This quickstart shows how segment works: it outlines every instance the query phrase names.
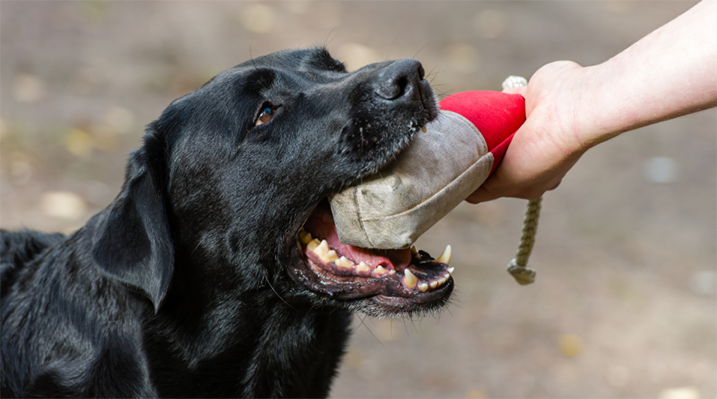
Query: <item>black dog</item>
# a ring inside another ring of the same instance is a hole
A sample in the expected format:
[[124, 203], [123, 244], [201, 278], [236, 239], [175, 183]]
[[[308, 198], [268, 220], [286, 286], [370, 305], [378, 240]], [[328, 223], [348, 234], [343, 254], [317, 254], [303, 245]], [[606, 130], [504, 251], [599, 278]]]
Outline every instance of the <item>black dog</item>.
[[[454, 286], [443, 264], [435, 262], [425, 252], [368, 250], [339, 244], [324, 198], [333, 192], [357, 182], [388, 164], [426, 123], [437, 116], [437, 103], [419, 62], [408, 59], [369, 65], [351, 74], [323, 48], [280, 52], [254, 59], [222, 73], [193, 92], [174, 101], [147, 129], [142, 147], [131, 153], [122, 190], [108, 208], [91, 218], [82, 229], [68, 237], [34, 232], [1, 233], [2, 319], [2, 396], [186, 397], [325, 397], [347, 342], [351, 311], [357, 310], [372, 315], [409, 315], [437, 309], [446, 302]], [[431, 282], [431, 289], [417, 289], [415, 279]]]

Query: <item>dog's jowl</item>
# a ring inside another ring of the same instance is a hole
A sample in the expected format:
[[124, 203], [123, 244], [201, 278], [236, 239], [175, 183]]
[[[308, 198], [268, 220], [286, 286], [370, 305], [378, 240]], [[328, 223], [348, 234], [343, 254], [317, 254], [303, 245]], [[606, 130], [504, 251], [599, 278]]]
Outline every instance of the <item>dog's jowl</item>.
[[424, 252], [405, 250], [379, 251], [340, 244], [326, 200], [329, 195], [379, 171], [398, 156], [422, 127], [438, 115], [437, 102], [419, 61], [407, 59], [373, 64], [350, 73], [324, 49], [281, 51], [252, 60], [224, 72], [191, 93], [174, 101], [146, 130], [142, 146], [130, 154], [124, 184], [115, 200], [77, 232], [68, 236], [27, 231], [0, 233], [2, 293], [2, 396], [165, 397], [326, 397], [346, 344], [351, 311], [360, 311], [370, 315], [399, 316], [433, 311], [446, 303], [454, 285], [447, 268]]

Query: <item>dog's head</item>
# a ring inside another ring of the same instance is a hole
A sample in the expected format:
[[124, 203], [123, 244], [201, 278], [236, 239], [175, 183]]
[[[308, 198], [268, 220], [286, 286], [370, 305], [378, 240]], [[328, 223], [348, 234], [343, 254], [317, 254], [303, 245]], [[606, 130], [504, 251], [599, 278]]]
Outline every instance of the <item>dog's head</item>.
[[[229, 289], [257, 290], [268, 285], [284, 299], [360, 309], [372, 314], [400, 314], [432, 309], [445, 303], [453, 287], [446, 264], [434, 262], [427, 254], [409, 251], [377, 251], [342, 245], [338, 240], [325, 199], [333, 193], [379, 171], [399, 154], [423, 126], [437, 116], [437, 102], [420, 63], [409, 59], [372, 64], [350, 73], [324, 49], [283, 51], [254, 59], [221, 73], [195, 91], [174, 101], [148, 129], [143, 147], [133, 153], [122, 193], [98, 221], [94, 234], [93, 258], [111, 275], [148, 296], [159, 307], [172, 277], [183, 270], [186, 276], [199, 276], [196, 283]], [[187, 267], [203, 271], [186, 272]]]

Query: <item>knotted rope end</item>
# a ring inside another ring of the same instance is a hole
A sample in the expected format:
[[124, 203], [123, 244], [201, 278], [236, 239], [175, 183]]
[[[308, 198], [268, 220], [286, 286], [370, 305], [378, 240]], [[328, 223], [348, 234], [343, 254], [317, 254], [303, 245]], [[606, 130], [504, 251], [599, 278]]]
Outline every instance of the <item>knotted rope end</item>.
[[507, 270], [515, 279], [520, 285], [525, 285], [532, 284], [535, 280], [536, 275], [536, 271], [529, 267], [520, 265], [517, 263], [515, 258], [511, 260], [511, 261], [507, 268]]

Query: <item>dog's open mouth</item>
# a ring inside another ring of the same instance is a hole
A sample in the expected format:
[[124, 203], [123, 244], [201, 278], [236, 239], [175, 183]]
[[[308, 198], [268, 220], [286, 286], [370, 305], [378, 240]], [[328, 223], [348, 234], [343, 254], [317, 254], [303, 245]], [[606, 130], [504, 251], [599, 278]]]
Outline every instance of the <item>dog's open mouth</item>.
[[405, 310], [414, 310], [425, 304], [437, 301], [448, 296], [452, 290], [453, 282], [451, 275], [453, 268], [449, 266], [451, 254], [450, 245], [438, 259], [434, 259], [425, 251], [417, 251], [413, 248], [401, 250], [381, 250], [362, 248], [340, 243], [328, 203], [323, 200], [313, 211], [298, 234], [296, 241], [296, 255], [305, 266], [294, 270], [294, 275], [305, 285], [313, 291], [324, 293], [338, 300], [348, 300], [370, 298], [384, 305]]

